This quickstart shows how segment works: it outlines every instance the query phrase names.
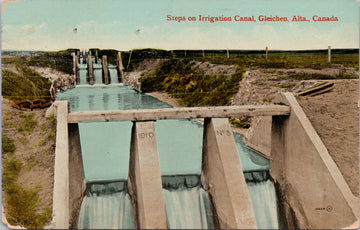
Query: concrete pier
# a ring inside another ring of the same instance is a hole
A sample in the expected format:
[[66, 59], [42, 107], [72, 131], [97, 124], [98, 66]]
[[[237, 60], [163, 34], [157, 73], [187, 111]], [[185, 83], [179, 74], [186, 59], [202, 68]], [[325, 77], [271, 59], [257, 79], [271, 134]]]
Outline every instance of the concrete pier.
[[102, 57], [102, 64], [103, 74], [103, 78], [104, 84], [109, 84], [109, 73], [108, 68], [107, 57], [108, 56], [104, 55]]
[[90, 54], [88, 57], [88, 64], [87, 62], [88, 68], [88, 79], [90, 84], [94, 84], [94, 80], [93, 69], [92, 57]]
[[147, 122], [134, 122], [132, 132], [130, 154], [129, 177], [128, 181], [130, 193], [133, 205], [135, 208], [137, 227], [141, 229], [167, 229], [166, 219], [166, 215], [164, 197], [161, 178], [159, 159], [157, 148], [154, 122], [149, 121]]
[[243, 173], [242, 167], [231, 128], [227, 119], [221, 118], [206, 118], [204, 126], [203, 159], [202, 170], [211, 200], [214, 208], [213, 213], [215, 217], [215, 228], [228, 229], [257, 229], [254, 212]]
[[118, 74], [119, 82], [122, 83], [123, 83], [123, 72], [124, 68], [122, 62], [121, 52], [118, 52], [117, 55], [117, 60], [116, 58], [117, 66]]
[[282, 93], [274, 99], [274, 103], [278, 103], [285, 104], [291, 107], [291, 111], [290, 116], [273, 116], [272, 122], [271, 143], [271, 168], [270, 172], [277, 185], [282, 207], [282, 211], [285, 215], [285, 228], [290, 229], [339, 229], [353, 224], [359, 217], [359, 199], [352, 194], [349, 187], [344, 179], [337, 166], [329, 154], [325, 146], [318, 135], [295, 98], [292, 93]]
[[78, 67], [79, 59], [75, 52], [72, 53], [73, 61], [73, 72], [76, 78], [77, 83], [78, 81]]

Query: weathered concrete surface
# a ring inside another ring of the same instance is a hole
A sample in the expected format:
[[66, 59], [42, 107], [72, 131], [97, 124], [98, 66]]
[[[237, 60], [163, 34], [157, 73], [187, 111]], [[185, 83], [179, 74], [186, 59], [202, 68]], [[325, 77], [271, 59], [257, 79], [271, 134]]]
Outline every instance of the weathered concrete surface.
[[56, 229], [65, 229], [69, 228], [69, 150], [68, 127], [68, 123], [67, 119], [68, 113], [68, 101], [57, 101], [55, 103], [57, 114], [56, 137], [55, 160], [54, 173], [53, 208], [53, 212], [52, 226]]
[[260, 152], [269, 158], [270, 157], [271, 147], [271, 132], [272, 116], [260, 116], [258, 117], [254, 117], [252, 120], [252, 125], [247, 131], [244, 137], [244, 140], [245, 144], [254, 149]]
[[87, 62], [88, 68], [88, 79], [90, 84], [94, 84], [93, 68], [92, 57], [90, 54], [88, 57], [88, 64]]
[[104, 84], [109, 84], [109, 74], [108, 70], [107, 57], [108, 56], [104, 55], [102, 57], [102, 64], [103, 74]]
[[128, 183], [133, 206], [135, 206], [137, 227], [141, 229], [167, 229], [165, 206], [161, 177], [159, 160], [156, 141], [154, 122], [149, 121], [147, 122], [134, 122], [132, 132], [130, 156], [129, 177]]
[[254, 212], [243, 173], [242, 167], [231, 128], [226, 118], [206, 118], [204, 126], [203, 160], [202, 167], [202, 172], [205, 179], [212, 204], [215, 218], [215, 227], [223, 229], [257, 229]]
[[306, 229], [338, 229], [353, 224], [359, 217], [359, 200], [353, 195], [336, 165], [319, 137], [293, 95], [290, 93], [283, 93], [273, 100], [277, 103], [285, 104], [291, 107], [291, 112], [290, 116], [274, 116], [272, 121], [271, 174], [277, 184], [282, 206], [282, 210], [285, 215], [285, 227], [291, 229], [295, 228]]
[[261, 116], [284, 115], [289, 115], [290, 111], [290, 108], [286, 106], [276, 105], [249, 105], [245, 106], [227, 106], [205, 107], [192, 107], [190, 108], [186, 107], [172, 108], [156, 109], [134, 110], [118, 110], [96, 111], [88, 111], [70, 112], [68, 120], [69, 123], [76, 123], [80, 121], [102, 121], [125, 120], [142, 121], [162, 119], [191, 118], [203, 118], [207, 117], [214, 118], [222, 118], [248, 116]]
[[70, 225], [72, 229], [76, 228], [76, 224], [78, 217], [82, 200], [85, 190], [84, 175], [82, 159], [80, 140], [78, 125], [76, 124], [69, 124], [68, 128], [69, 132], [69, 179], [70, 177], [69, 184], [69, 194], [71, 194], [69, 197], [69, 203]]
[[121, 52], [118, 52], [116, 62], [117, 62], [117, 66], [119, 81], [121, 83], [123, 83], [123, 72], [124, 68], [122, 62]]

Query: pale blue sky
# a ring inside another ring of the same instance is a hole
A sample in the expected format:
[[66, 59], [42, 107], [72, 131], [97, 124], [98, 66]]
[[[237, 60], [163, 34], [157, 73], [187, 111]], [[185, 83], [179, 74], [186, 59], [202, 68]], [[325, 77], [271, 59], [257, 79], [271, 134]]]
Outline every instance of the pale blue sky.
[[[271, 49], [325, 49], [329, 44], [334, 48], [359, 48], [359, 13], [358, 2], [354, 0], [226, 0], [219, 1], [207, 0], [77, 0], [20, 0], [16, 2], [7, 2], [2, 17], [2, 49], [39, 50], [55, 50], [69, 48], [85, 48], [94, 47], [127, 50], [134, 48], [193, 49], [263, 49], [266, 45]], [[201, 22], [168, 22], [165, 17], [169, 14], [175, 16], [196, 16], [200, 14], [214, 16], [252, 16], [267, 15], [287, 17], [291, 20], [294, 15], [304, 16], [311, 19], [313, 15], [326, 16], [337, 16], [339, 22], [300, 22], [296, 23], [252, 22], [219, 22], [215, 23]], [[77, 33], [72, 32], [77, 27]]]

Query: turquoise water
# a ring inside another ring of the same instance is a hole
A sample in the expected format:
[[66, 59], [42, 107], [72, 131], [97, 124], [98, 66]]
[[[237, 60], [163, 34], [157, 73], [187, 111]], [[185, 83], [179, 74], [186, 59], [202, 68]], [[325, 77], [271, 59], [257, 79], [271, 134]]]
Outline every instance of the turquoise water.
[[[79, 123], [80, 134], [82, 151], [84, 159], [85, 176], [86, 180], [110, 179], [123, 178], [128, 174], [128, 166], [125, 162], [129, 160], [130, 146], [130, 136], [132, 124], [130, 121], [118, 121], [114, 122], [83, 122]], [[168, 120], [157, 120], [155, 123], [157, 145], [159, 154], [160, 166], [162, 175], [191, 174], [196, 174], [200, 175], [201, 171], [203, 132], [203, 128], [202, 124], [195, 120], [185, 119], [172, 119]], [[57, 96], [57, 100], [70, 100], [70, 111], [108, 110], [167, 108], [171, 106], [157, 99], [146, 94], [142, 94], [126, 86], [100, 86], [98, 87], [79, 87], [70, 89], [60, 93]], [[234, 136], [244, 171], [265, 170], [269, 170], [269, 161], [245, 146], [238, 134], [234, 134]], [[113, 161], [117, 161], [122, 166], [115, 169], [107, 166], [106, 162], [115, 167]], [[101, 165], [97, 162], [105, 162]], [[100, 145], [97, 143], [105, 143]]]
[[120, 110], [137, 109], [141, 108], [145, 109], [160, 108], [170, 108], [171, 106], [149, 95], [145, 94], [139, 93], [127, 86], [113, 86], [109, 85], [107, 86], [99, 86], [79, 87], [68, 89], [65, 91], [58, 93], [56, 99], [59, 100], [69, 100], [70, 108], [71, 111], [87, 111], [110, 110]]
[[132, 122], [128, 121], [121, 121], [117, 122], [87, 122], [79, 123], [80, 142], [81, 144], [85, 181], [111, 180], [120, 179], [127, 180], [128, 175], [130, 143]]

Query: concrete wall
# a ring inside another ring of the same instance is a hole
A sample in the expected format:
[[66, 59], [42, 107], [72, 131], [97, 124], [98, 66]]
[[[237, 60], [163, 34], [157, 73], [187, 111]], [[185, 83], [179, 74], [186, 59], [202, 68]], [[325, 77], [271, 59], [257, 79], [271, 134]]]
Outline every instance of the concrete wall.
[[133, 206], [135, 209], [137, 227], [141, 229], [167, 229], [166, 219], [166, 215], [164, 197], [162, 185], [159, 160], [156, 141], [154, 122], [152, 120], [147, 122], [134, 122], [132, 132], [130, 156], [129, 178], [128, 182], [129, 186], [129, 190]]
[[291, 229], [297, 228], [306, 229], [338, 229], [352, 224], [358, 219], [359, 207], [358, 198], [354, 197], [339, 170], [329, 154], [327, 150], [293, 95], [290, 93], [283, 93], [276, 98], [274, 102], [291, 106], [291, 112], [290, 116], [274, 116], [272, 120], [271, 174], [274, 179], [278, 189], [282, 206], [282, 210], [285, 215], [285, 227]]
[[56, 122], [57, 120], [56, 129], [56, 141], [55, 156], [54, 177], [53, 200], [53, 217], [51, 227], [58, 229], [65, 229], [69, 228], [69, 154], [68, 123], [67, 119], [68, 113], [68, 101], [57, 101], [54, 106], [56, 107]]
[[244, 137], [244, 140], [245, 144], [254, 149], [265, 155], [268, 159], [270, 157], [271, 147], [271, 132], [272, 116], [260, 116], [256, 117], [253, 117], [252, 125], [247, 131]]
[[84, 175], [82, 159], [80, 140], [79, 133], [78, 124], [69, 124], [68, 128], [69, 134], [69, 179], [70, 177], [69, 184], [69, 205], [70, 225], [72, 228], [76, 228], [77, 220], [82, 200], [85, 190]]
[[214, 220], [216, 228], [227, 229], [253, 229], [257, 228], [255, 217], [241, 165], [232, 131], [227, 118], [206, 118], [204, 126], [203, 160], [202, 167], [202, 171], [212, 204]]

